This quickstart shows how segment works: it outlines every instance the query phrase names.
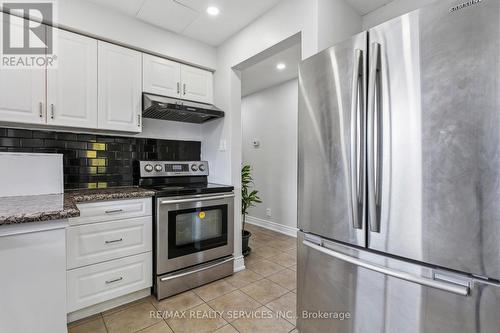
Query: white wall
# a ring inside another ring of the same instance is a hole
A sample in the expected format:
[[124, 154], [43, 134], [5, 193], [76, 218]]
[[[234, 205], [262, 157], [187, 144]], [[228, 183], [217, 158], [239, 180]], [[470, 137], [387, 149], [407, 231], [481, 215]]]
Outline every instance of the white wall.
[[[240, 256], [241, 252], [241, 203], [241, 188], [240, 169], [242, 160], [241, 133], [241, 82], [239, 74], [232, 68], [285, 39], [300, 32], [302, 43], [302, 57], [306, 58], [318, 52], [318, 0], [284, 0], [217, 48], [217, 61], [214, 93], [215, 103], [227, 113], [222, 123], [214, 123], [203, 125], [203, 139], [202, 150], [203, 156], [212, 162], [210, 181], [230, 183], [235, 186], [235, 255], [237, 259], [235, 263], [235, 269], [242, 269], [244, 264]], [[226, 149], [218, 149], [221, 141], [226, 143]], [[358, 17], [359, 29], [361, 31], [361, 17]], [[348, 37], [339, 35], [337, 37], [342, 40]], [[325, 15], [322, 19], [328, 19]]]
[[318, 0], [318, 47], [318, 51], [325, 49], [347, 38], [360, 32], [362, 23], [360, 15], [348, 4], [342, 0]]
[[404, 14], [432, 3], [437, 0], [395, 0], [363, 16], [363, 30], [366, 30], [377, 25], [386, 21]]
[[[242, 141], [243, 163], [251, 165], [255, 186], [263, 202], [248, 211], [250, 216], [292, 227], [297, 227], [297, 145], [298, 113], [298, 80], [294, 79], [281, 84], [247, 96], [242, 99], [241, 109], [242, 115]], [[253, 147], [252, 142], [255, 138], [260, 141], [260, 147]], [[267, 208], [271, 208], [272, 216], [268, 217], [265, 212]]]

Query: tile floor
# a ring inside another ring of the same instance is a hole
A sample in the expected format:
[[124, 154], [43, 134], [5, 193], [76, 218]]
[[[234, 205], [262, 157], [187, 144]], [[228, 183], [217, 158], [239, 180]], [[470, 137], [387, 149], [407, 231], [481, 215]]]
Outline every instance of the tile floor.
[[[247, 224], [247, 229], [252, 232], [250, 244], [252, 252], [245, 260], [246, 269], [231, 276], [166, 299], [159, 302], [152, 296], [67, 325], [70, 333], [132, 333], [136, 332], [147, 333], [202, 333], [206, 332], [229, 333], [233, 332], [248, 333], [279, 333], [298, 332], [295, 328], [296, 300], [296, 239], [265, 229]], [[150, 315], [151, 311], [166, 315], [156, 318]]]

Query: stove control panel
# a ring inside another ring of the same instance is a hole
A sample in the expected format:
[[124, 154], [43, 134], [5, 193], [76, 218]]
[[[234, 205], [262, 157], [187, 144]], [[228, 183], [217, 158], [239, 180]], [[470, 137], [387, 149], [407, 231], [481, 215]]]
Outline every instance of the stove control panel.
[[140, 177], [160, 177], [183, 176], [208, 176], [209, 172], [208, 161], [173, 162], [175, 161], [140, 161]]

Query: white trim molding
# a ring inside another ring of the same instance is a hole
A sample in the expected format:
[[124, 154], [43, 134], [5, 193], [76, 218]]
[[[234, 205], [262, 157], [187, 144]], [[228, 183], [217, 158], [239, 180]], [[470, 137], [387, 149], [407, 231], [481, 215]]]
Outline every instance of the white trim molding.
[[298, 228], [288, 226], [271, 221], [255, 217], [250, 216], [246, 216], [246, 223], [247, 223], [268, 229], [274, 231], [293, 237], [297, 237]]
[[244, 258], [243, 256], [239, 256], [234, 258], [234, 265], [233, 272], [235, 273], [243, 270], [247, 267], [245, 267]]

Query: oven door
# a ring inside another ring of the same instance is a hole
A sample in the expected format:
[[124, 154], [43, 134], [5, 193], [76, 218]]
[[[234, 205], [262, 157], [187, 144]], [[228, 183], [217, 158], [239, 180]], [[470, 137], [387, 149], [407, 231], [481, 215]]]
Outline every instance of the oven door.
[[170, 272], [233, 254], [234, 226], [234, 193], [223, 194], [201, 195], [157, 199], [156, 244], [156, 271], [158, 275]]

